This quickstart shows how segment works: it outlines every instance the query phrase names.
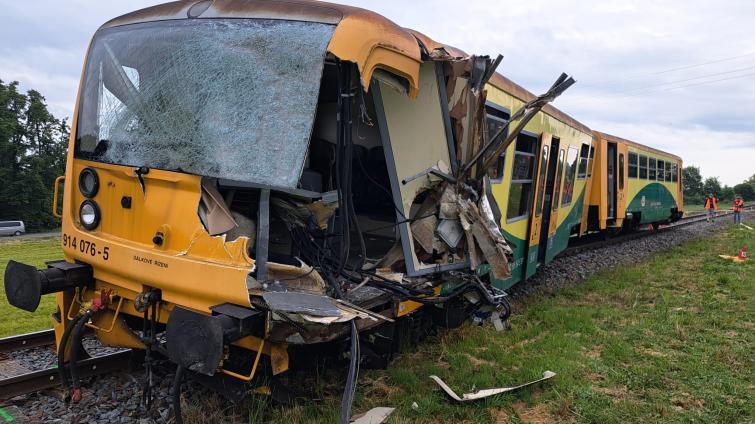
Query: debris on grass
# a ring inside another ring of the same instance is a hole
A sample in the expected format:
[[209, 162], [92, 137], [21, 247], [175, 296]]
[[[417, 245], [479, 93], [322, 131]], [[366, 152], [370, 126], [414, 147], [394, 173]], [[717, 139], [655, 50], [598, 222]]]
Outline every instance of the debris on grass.
[[394, 412], [395, 408], [387, 407], [376, 407], [359, 416], [350, 423], [353, 424], [380, 424], [384, 423], [393, 412]]
[[458, 402], [464, 402], [476, 400], [492, 396], [498, 394], [514, 391], [549, 379], [555, 376], [556, 373], [549, 371], [545, 371], [542, 378], [521, 385], [510, 387], [496, 388], [480, 390], [476, 392], [464, 394], [460, 397], [441, 379], [437, 376], [433, 375], [430, 376], [450, 397]]

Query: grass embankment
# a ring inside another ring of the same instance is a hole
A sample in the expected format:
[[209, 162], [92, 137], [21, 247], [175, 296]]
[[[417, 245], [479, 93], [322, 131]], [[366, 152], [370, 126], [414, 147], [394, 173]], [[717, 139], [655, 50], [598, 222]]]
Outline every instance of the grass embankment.
[[[728, 228], [699, 241], [692, 242], [657, 255], [645, 263], [597, 274], [586, 282], [551, 295], [536, 296], [526, 301], [511, 319], [509, 330], [498, 334], [491, 328], [468, 325], [422, 343], [416, 352], [402, 355], [384, 371], [361, 371], [354, 409], [355, 414], [376, 406], [397, 407], [389, 423], [442, 422], [497, 423], [544, 422], [754, 422], [755, 373], [755, 258], [741, 264], [718, 258], [718, 254], [734, 255], [743, 244], [755, 251], [753, 232]], [[238, 410], [244, 422], [336, 422], [344, 369], [320, 373], [320, 383], [312, 391], [318, 400], [291, 408], [276, 407], [257, 397]], [[427, 376], [437, 374], [460, 394], [478, 389], [513, 385], [540, 377], [545, 369], [559, 373], [555, 378], [537, 387], [466, 404], [452, 403]], [[227, 404], [210, 399], [186, 409], [193, 423], [229, 419]]]
[[[10, 306], [7, 302], [4, 288], [0, 292], [0, 337], [47, 329], [52, 327], [50, 315], [55, 309], [54, 295], [47, 295], [43, 296], [38, 309], [33, 314]], [[43, 268], [46, 261], [62, 258], [62, 254], [59, 237], [42, 239], [28, 240], [0, 239], [0, 275], [4, 275], [5, 270], [8, 260], [12, 259], [21, 262]]]

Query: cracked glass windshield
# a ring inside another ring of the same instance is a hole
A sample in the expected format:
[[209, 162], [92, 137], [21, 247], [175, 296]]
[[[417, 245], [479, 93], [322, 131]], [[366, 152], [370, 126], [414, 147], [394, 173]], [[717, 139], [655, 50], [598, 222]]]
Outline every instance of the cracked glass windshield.
[[101, 31], [95, 38], [88, 60], [77, 133], [76, 156], [83, 159], [139, 167], [144, 166], [288, 188], [296, 187], [305, 158], [315, 112], [326, 49], [334, 29], [332, 25], [278, 20], [239, 20], [194, 19], [131, 25]]

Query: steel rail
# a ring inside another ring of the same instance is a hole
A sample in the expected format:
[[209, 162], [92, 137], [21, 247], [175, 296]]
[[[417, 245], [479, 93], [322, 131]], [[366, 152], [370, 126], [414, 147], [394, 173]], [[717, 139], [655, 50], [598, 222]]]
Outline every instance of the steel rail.
[[[30, 372], [0, 380], [0, 400], [9, 399], [21, 395], [56, 387], [61, 384], [59, 372], [56, 366], [46, 369]], [[118, 352], [89, 358], [79, 361], [80, 377], [85, 378], [97, 375], [111, 373], [128, 367], [134, 364], [139, 355], [130, 349]]]
[[50, 329], [29, 333], [0, 338], [0, 353], [8, 352], [20, 349], [37, 347], [51, 345], [55, 345], [55, 334], [54, 330]]

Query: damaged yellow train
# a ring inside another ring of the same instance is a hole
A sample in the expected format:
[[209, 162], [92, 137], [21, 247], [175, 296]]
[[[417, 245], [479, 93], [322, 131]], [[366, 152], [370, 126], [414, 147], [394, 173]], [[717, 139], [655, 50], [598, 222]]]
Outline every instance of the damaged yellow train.
[[[75, 346], [88, 326], [104, 344], [146, 350], [149, 374], [151, 354], [165, 355], [183, 369], [223, 386], [285, 372], [298, 353], [330, 341], [352, 351], [345, 399], [350, 398], [357, 359], [381, 367], [395, 352], [436, 325], [454, 328], [474, 313], [499, 325], [509, 314], [505, 289], [529, 276], [564, 249], [573, 235], [647, 223], [646, 197], [632, 211], [629, 196], [644, 190], [665, 194], [653, 202], [653, 224], [675, 220], [682, 214], [681, 179], [631, 186], [629, 154], [646, 151], [643, 146], [593, 131], [548, 104], [575, 82], [563, 74], [545, 94], [537, 97], [495, 72], [502, 58], [468, 55], [366, 10], [321, 2], [216, 0], [174, 2], [130, 13], [105, 23], [96, 33], [88, 51], [75, 110], [66, 173], [55, 186], [64, 186], [62, 204], [53, 207], [62, 217], [62, 259], [41, 270], [11, 260], [4, 276], [9, 303], [34, 312], [42, 294], [55, 293], [58, 309], [53, 318], [59, 349], [59, 368], [75, 399], [80, 395]], [[681, 170], [680, 158], [653, 150], [670, 174]]]

